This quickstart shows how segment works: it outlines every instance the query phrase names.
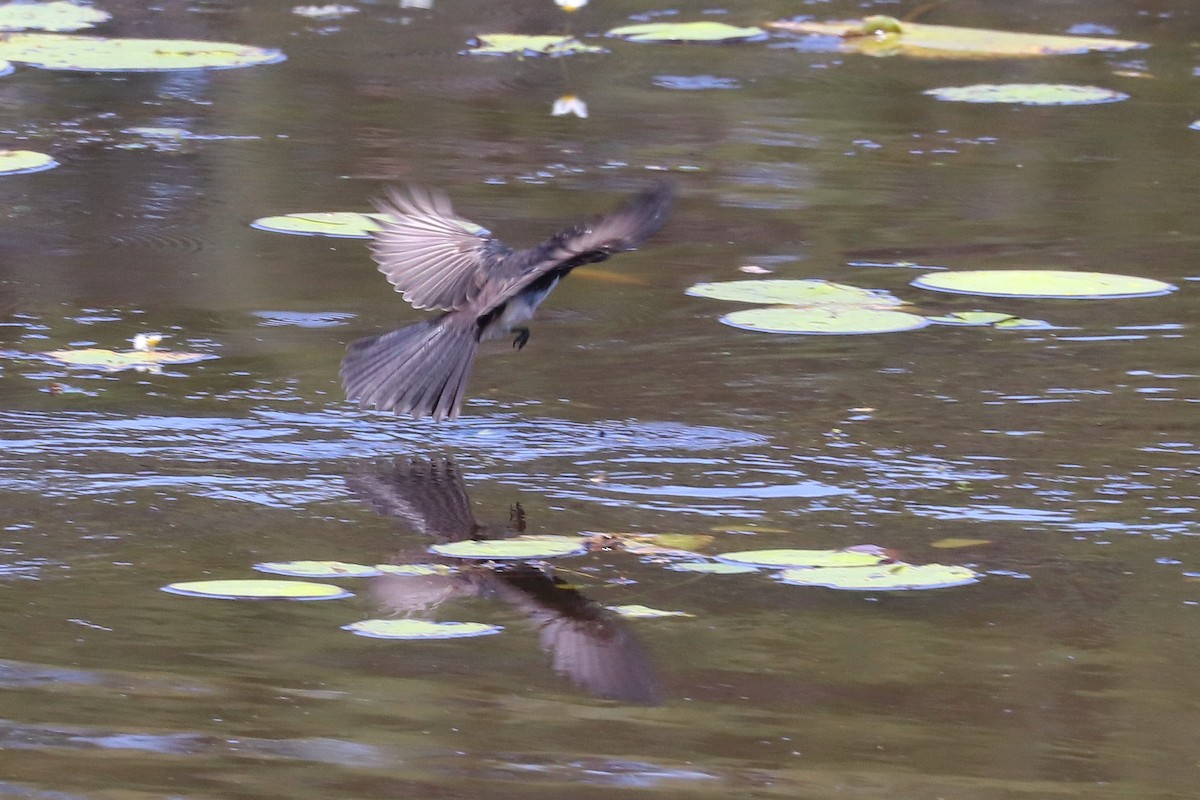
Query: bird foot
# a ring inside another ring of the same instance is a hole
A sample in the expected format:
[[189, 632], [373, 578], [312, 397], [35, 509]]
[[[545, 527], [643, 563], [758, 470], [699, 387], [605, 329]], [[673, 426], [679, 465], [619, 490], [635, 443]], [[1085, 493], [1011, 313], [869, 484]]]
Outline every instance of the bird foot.
[[513, 348], [519, 350], [523, 349], [530, 337], [530, 333], [529, 328], [521, 328], [513, 329], [517, 334], [513, 341]]

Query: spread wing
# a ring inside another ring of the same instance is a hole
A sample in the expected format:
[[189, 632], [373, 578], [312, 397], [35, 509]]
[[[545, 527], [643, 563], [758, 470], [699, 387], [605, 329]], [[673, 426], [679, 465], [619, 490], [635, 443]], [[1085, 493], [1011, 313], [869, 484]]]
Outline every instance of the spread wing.
[[522, 252], [519, 257], [505, 261], [505, 267], [511, 266], [510, 274], [500, 276], [506, 281], [498, 296], [508, 297], [544, 277], [552, 274], [562, 276], [577, 266], [604, 261], [615, 253], [635, 249], [664, 226], [670, 213], [673, 193], [671, 185], [664, 182], [644, 191], [622, 206], [600, 218], [559, 231], [541, 244]]
[[418, 187], [411, 187], [406, 191], [390, 188], [387, 199], [377, 200], [379, 230], [373, 234], [372, 254], [386, 278], [404, 298], [416, 308], [452, 310], [462, 307], [476, 298], [491, 266], [513, 251], [489, 235], [486, 231], [456, 216], [448, 198], [440, 192], [430, 192]]

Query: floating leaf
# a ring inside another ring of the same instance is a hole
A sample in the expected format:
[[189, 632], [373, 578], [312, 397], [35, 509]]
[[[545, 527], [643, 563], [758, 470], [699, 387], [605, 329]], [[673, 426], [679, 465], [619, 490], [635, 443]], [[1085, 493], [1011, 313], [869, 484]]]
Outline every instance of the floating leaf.
[[715, 556], [717, 560], [726, 563], [768, 568], [775, 567], [847, 567], [874, 566], [888, 560], [880, 547], [872, 550], [850, 550], [772, 549], [741, 551], [726, 553]]
[[376, 569], [385, 574], [422, 577], [434, 575], [443, 576], [451, 574], [455, 571], [452, 566], [437, 564], [407, 564], [403, 565], [379, 564]]
[[336, 561], [324, 561], [302, 560], [287, 562], [267, 562], [255, 564], [253, 568], [261, 572], [299, 577], [322, 578], [351, 577], [369, 577], [381, 574], [380, 570], [374, 567], [358, 564]]
[[922, 93], [944, 101], [988, 104], [995, 103], [1044, 106], [1101, 104], [1122, 101], [1129, 98], [1128, 94], [1093, 86], [1058, 84], [978, 84], [958, 87], [944, 87], [927, 90]]
[[707, 534], [609, 534], [625, 551], [636, 555], [653, 556], [676, 556], [701, 557], [694, 551], [711, 544], [715, 537]]
[[624, 26], [610, 30], [606, 35], [611, 37], [622, 38], [635, 42], [711, 42], [756, 41], [766, 39], [769, 35], [764, 29], [756, 27], [738, 27], [724, 23], [709, 21], [672, 23], [649, 23]]
[[867, 289], [820, 280], [763, 279], [759, 280], [741, 280], [695, 284], [685, 291], [689, 296], [749, 303], [768, 304], [786, 304], [800, 306], [822, 306], [888, 308], [903, 305], [902, 301], [886, 292]]
[[925, 317], [901, 311], [858, 308], [837, 308], [777, 306], [775, 307], [743, 310], [721, 316], [720, 321], [733, 327], [760, 332], [788, 334], [831, 335], [886, 333], [918, 329], [930, 324]]
[[945, 538], [930, 543], [931, 547], [943, 549], [967, 548], [992, 544], [991, 540], [964, 538]]
[[652, 608], [644, 605], [632, 604], [628, 605], [619, 605], [607, 606], [608, 609], [623, 617], [633, 619], [645, 619], [671, 617], [694, 617], [695, 615], [680, 611], [669, 611]]
[[157, 368], [165, 364], [175, 364], [192, 363], [217, 357], [210, 354], [149, 350], [114, 351], [100, 348], [84, 348], [80, 349], [49, 351], [42, 355], [71, 366], [97, 367], [110, 371], [118, 371], [128, 369], [148, 369]]
[[345, 625], [341, 627], [358, 635], [374, 638], [416, 640], [466, 638], [497, 634], [503, 630], [502, 626], [468, 622], [437, 622], [409, 619], [371, 619]]
[[587, 552], [587, 541], [578, 537], [556, 536], [521, 536], [508, 539], [468, 540], [430, 546], [429, 551], [447, 557], [470, 559], [507, 560], [539, 559], [579, 555]]
[[163, 71], [207, 68], [212, 69], [234, 68], [273, 63], [284, 60], [286, 56], [279, 50], [221, 42], [157, 39], [127, 39], [32, 33], [22, 33], [0, 38], [0, 58], [40, 68], [77, 71]]
[[79, 5], [63, 0], [55, 0], [55, 2], [40, 3], [12, 2], [0, 4], [0, 31], [37, 30], [60, 32], [74, 31], [91, 27], [111, 19], [110, 13], [88, 6]]
[[684, 562], [670, 565], [669, 569], [677, 571], [718, 574], [738, 574], [758, 571], [755, 567], [726, 563], [702, 562]]
[[188, 596], [228, 599], [279, 599], [302, 600], [336, 599], [350, 597], [352, 593], [334, 585], [308, 582], [258, 579], [246, 580], [215, 580], [175, 583], [162, 587], [166, 592]]
[[270, 232], [343, 238], [370, 238], [373, 232], [378, 230], [379, 226], [373, 215], [355, 212], [302, 212], [259, 218], [249, 224], [253, 228]]
[[465, 53], [477, 55], [559, 56], [608, 52], [605, 48], [585, 44], [571, 36], [543, 35], [538, 36], [509, 34], [478, 34], [470, 49]]
[[875, 567], [835, 567], [816, 569], [797, 569], [785, 570], [777, 575], [775, 579], [788, 584], [824, 587], [847, 590], [881, 590], [888, 591], [944, 588], [974, 583], [979, 580], [979, 574], [966, 567], [935, 564], [914, 565], [900, 563]]
[[1043, 329], [1053, 327], [1044, 320], [1035, 320], [1022, 318], [1001, 312], [969, 311], [967, 312], [954, 312], [946, 315], [925, 317], [929, 322], [942, 325], [961, 326], [989, 327], [1015, 329]]
[[[0, 175], [36, 172], [49, 169], [58, 166], [58, 162], [50, 156], [39, 152], [28, 150], [10, 150], [0, 149]], [[4, 62], [0, 62], [1, 68]]]
[[1118, 52], [1148, 47], [1145, 43], [1127, 40], [1074, 36], [1046, 35], [902, 22], [886, 17], [873, 17], [865, 19], [836, 22], [793, 20], [775, 22], [768, 26], [779, 30], [840, 38], [841, 50], [879, 56], [902, 55], [930, 58], [1011, 58], [1083, 53], [1091, 51]]
[[946, 292], [990, 296], [1053, 299], [1111, 299], [1145, 297], [1167, 294], [1176, 290], [1177, 286], [1147, 278], [1101, 273], [1058, 270], [978, 270], [956, 272], [950, 271], [924, 274], [913, 280], [912, 285], [921, 288]]

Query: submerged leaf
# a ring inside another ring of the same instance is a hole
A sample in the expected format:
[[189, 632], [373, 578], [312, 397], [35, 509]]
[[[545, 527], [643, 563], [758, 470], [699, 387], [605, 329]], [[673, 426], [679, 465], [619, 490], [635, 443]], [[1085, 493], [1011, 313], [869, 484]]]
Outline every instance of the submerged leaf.
[[984, 539], [956, 538], [951, 537], [938, 540], [930, 543], [931, 547], [943, 549], [967, 548], [992, 544], [991, 540]]
[[931, 58], [1011, 58], [1083, 53], [1091, 51], [1118, 52], [1148, 47], [1145, 43], [1125, 40], [1076, 36], [1048, 35], [903, 22], [885, 17], [870, 17], [865, 20], [853, 20], [837, 22], [820, 22], [804, 20], [772, 22], [769, 27], [796, 33], [805, 33], [839, 38], [841, 50], [879, 56], [896, 55]]
[[502, 626], [468, 622], [436, 622], [411, 619], [372, 619], [349, 624], [341, 627], [358, 635], [375, 638], [408, 640], [466, 638], [497, 634], [503, 630]]
[[75, 366], [96, 367], [111, 371], [153, 368], [166, 364], [192, 363], [218, 357], [211, 354], [148, 350], [115, 351], [99, 348], [81, 348], [83, 349], [49, 351], [42, 355], [68, 365]]
[[74, 31], [91, 27], [112, 18], [110, 13], [88, 6], [80, 5], [64, 0], [56, 0], [52, 2], [12, 2], [0, 4], [0, 31], [37, 30], [59, 32]]
[[689, 296], [740, 302], [766, 304], [786, 304], [800, 306], [821, 306], [887, 308], [903, 305], [902, 301], [886, 292], [813, 279], [749, 279], [695, 284], [684, 292]]
[[873, 566], [889, 560], [881, 548], [866, 548], [854, 550], [850, 549], [831, 550], [775, 549], [741, 551], [719, 554], [715, 558], [721, 562], [767, 568], [774, 567], [842, 567]]
[[33, 33], [19, 33], [0, 38], [0, 58], [41, 68], [76, 71], [157, 71], [234, 68], [280, 62], [287, 57], [280, 50], [220, 42], [159, 39], [128, 39]]
[[287, 562], [267, 562], [255, 564], [253, 568], [261, 572], [299, 577], [322, 578], [351, 577], [371, 577], [381, 574], [381, 570], [370, 566], [337, 561], [324, 561], [303, 560]]
[[471, 48], [465, 53], [477, 55], [559, 56], [608, 52], [605, 48], [585, 44], [570, 36], [546, 35], [536, 35], [498, 34], [481, 34], [477, 35]]
[[887, 333], [919, 329], [928, 325], [929, 321], [920, 315], [894, 310], [876, 310], [864, 308], [846, 308], [777, 306], [734, 312], [721, 317], [720, 321], [733, 327], [760, 332], [787, 334], [832, 335]]
[[622, 38], [635, 42], [713, 42], [758, 41], [768, 37], [767, 31], [757, 27], [739, 27], [712, 21], [697, 21], [693, 22], [659, 23], [648, 23], [623, 26], [610, 30], [606, 35], [611, 37]]
[[890, 591], [946, 588], [979, 582], [980, 575], [967, 567], [935, 564], [914, 565], [899, 563], [874, 567], [835, 567], [815, 569], [797, 569], [785, 570], [776, 576], [777, 581], [788, 584], [823, 587], [846, 590], [877, 590]]
[[751, 566], [728, 563], [700, 562], [684, 562], [670, 565], [669, 569], [676, 571], [716, 574], [739, 574], [757, 571], [757, 568]]
[[1102, 104], [1122, 101], [1130, 98], [1127, 94], [1099, 87], [1062, 84], [978, 84], [966, 86], [937, 88], [927, 90], [922, 93], [944, 101], [988, 104], [997, 103], [1044, 106]]
[[652, 608], [644, 605], [631, 604], [627, 605], [617, 605], [607, 606], [608, 609], [623, 617], [633, 619], [645, 619], [671, 617], [694, 617], [695, 615], [680, 611], [669, 611]]
[[[58, 166], [58, 162], [49, 155], [29, 150], [10, 150], [0, 149], [0, 175], [36, 172], [49, 169]], [[1, 67], [4, 62], [0, 62]]]
[[947, 271], [922, 275], [910, 282], [915, 287], [945, 292], [988, 296], [1051, 299], [1115, 299], [1157, 296], [1167, 294], [1178, 289], [1174, 285], [1143, 277], [1091, 272], [1078, 272], [1062, 270], [976, 270], [959, 272]]
[[279, 599], [302, 600], [336, 599], [350, 597], [352, 593], [334, 585], [310, 582], [257, 579], [253, 580], [216, 580], [174, 583], [161, 588], [166, 592], [188, 596], [228, 599]]
[[548, 536], [520, 536], [507, 539], [467, 540], [430, 546], [429, 551], [442, 556], [469, 559], [508, 560], [540, 559], [579, 555], [587, 552], [587, 540], [578, 537]]

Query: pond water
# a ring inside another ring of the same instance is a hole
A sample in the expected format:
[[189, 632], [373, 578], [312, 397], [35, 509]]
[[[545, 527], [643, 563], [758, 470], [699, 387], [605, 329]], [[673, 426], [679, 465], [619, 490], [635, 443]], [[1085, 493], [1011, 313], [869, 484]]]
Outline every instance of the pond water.
[[[353, 2], [356, 14], [314, 20], [277, 1], [109, 2], [100, 35], [221, 40], [282, 49], [287, 61], [241, 69], [95, 73], [22, 67], [0, 78], [0, 147], [48, 151], [59, 167], [0, 179], [0, 689], [0, 795], [29, 798], [622, 797], [626, 796], [1192, 798], [1198, 781], [1200, 598], [1200, 306], [1196, 10], [1189, 2], [952, 4], [927, 10], [921, 22], [1111, 35], [1152, 43], [1150, 49], [1029, 59], [947, 61], [837, 53], [833, 42], [783, 34], [741, 45], [638, 44], [583, 36], [612, 52], [555, 59], [459, 56], [477, 32], [598, 34], [646, 15], [757, 24], [806, 12], [829, 20], [910, 10], [892, 3], [682, 3], [596, 2], [569, 17], [550, 1]], [[347, 342], [420, 318], [377, 274], [364, 241], [274, 234], [249, 227], [255, 218], [295, 212], [365, 211], [388, 184], [444, 187], [461, 214], [524, 246], [665, 176], [676, 184], [677, 207], [667, 228], [643, 249], [570, 276], [543, 306], [523, 352], [497, 342], [482, 349], [461, 419], [439, 424], [361, 410], [342, 398], [337, 368]], [[688, 534], [703, 557], [734, 550], [879, 545], [908, 562], [967, 565], [981, 575], [975, 584], [926, 591], [858, 592], [779, 584], [770, 570], [728, 575], [676, 571], [678, 557], [640, 555], [597, 535], [591, 552], [538, 568], [474, 569], [436, 580], [333, 579], [355, 596], [326, 602], [200, 600], [160, 591], [174, 581], [255, 578], [257, 562], [323, 559], [369, 564], [431, 562], [430, 543], [520, 528], [530, 534]], [[693, 283], [750, 278], [740, 266], [888, 291], [930, 315], [984, 309], [1049, 322], [1041, 329], [944, 326], [877, 336], [789, 336], [741, 331], [718, 321], [741, 304], [684, 295]], [[927, 271], [1021, 268], [1110, 272], [1156, 278], [1179, 288], [1158, 298], [1097, 300], [1004, 299], [933, 293], [908, 284]], [[943, 102], [922, 92], [983, 82], [1095, 85], [1130, 95], [1119, 103], [1051, 107]], [[120, 349], [147, 331], [166, 335], [160, 347], [216, 357], [155, 372], [64, 366], [41, 353], [84, 346]], [[500, 636], [421, 642], [360, 638], [340, 628], [359, 619], [406, 618], [504, 625]], [[636, 603], [692, 616], [620, 621], [601, 607]], [[588, 117], [550, 114], [564, 94], [586, 101]]]

